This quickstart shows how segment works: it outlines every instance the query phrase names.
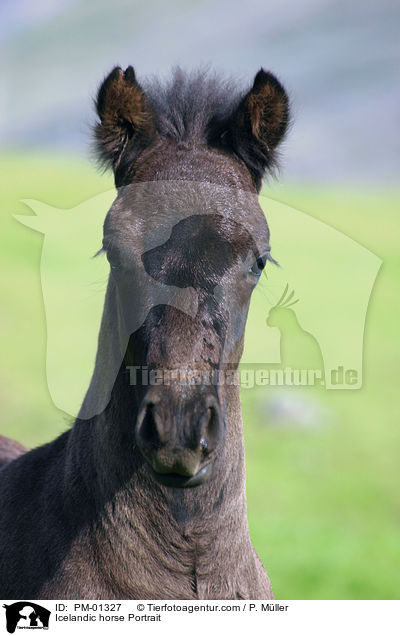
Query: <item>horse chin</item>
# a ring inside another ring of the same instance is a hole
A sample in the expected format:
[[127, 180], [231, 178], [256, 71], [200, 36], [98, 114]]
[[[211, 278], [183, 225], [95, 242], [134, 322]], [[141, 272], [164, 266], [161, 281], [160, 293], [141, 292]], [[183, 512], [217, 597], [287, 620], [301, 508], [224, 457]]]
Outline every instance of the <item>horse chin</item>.
[[164, 486], [175, 488], [189, 488], [198, 486], [206, 482], [210, 478], [212, 473], [213, 463], [210, 461], [205, 464], [199, 469], [197, 473], [191, 476], [186, 476], [171, 472], [169, 473], [163, 473], [157, 472], [150, 466], [151, 474], [155, 481]]

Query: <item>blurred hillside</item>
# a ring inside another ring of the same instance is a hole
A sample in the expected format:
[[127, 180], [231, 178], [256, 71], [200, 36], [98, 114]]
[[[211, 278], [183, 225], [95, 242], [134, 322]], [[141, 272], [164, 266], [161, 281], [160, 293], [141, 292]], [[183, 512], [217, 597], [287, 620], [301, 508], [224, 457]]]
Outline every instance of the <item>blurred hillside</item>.
[[189, 69], [207, 63], [237, 77], [246, 87], [261, 65], [277, 73], [290, 90], [294, 107], [294, 125], [284, 152], [284, 178], [292, 180], [368, 184], [372, 183], [391, 184], [397, 178], [399, 149], [398, 122], [400, 52], [398, 44], [400, 5], [394, 1], [344, 0], [282, 0], [278, 2], [226, 0], [173, 0], [167, 3], [160, 0], [143, 3], [136, 0], [99, 0], [95, 3], [85, 0], [37, 0], [3, 0], [0, 6], [0, 36], [3, 84], [1, 111], [0, 142], [4, 150], [10, 148], [71, 152], [87, 156], [92, 118], [92, 100], [99, 82], [114, 64], [135, 66], [139, 78], [149, 74], [166, 74], [175, 63]]

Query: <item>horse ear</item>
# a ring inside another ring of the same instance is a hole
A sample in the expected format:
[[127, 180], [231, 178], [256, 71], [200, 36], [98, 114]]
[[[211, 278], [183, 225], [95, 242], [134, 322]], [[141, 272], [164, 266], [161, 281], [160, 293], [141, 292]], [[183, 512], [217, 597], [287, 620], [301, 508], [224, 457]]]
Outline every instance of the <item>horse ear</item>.
[[146, 95], [136, 79], [133, 67], [129, 66], [124, 73], [120, 67], [115, 67], [112, 72], [108, 75], [99, 88], [95, 104], [97, 113], [100, 119], [94, 130], [97, 150], [101, 161], [112, 167], [115, 172], [127, 147], [134, 148], [138, 153], [150, 144], [156, 134], [152, 111]]
[[289, 101], [285, 89], [274, 75], [261, 69], [255, 77], [252, 88], [242, 99], [232, 118], [230, 134], [235, 151], [244, 161], [250, 170], [259, 189], [263, 175], [267, 169], [271, 169], [276, 163], [276, 156], [275, 149], [282, 140], [286, 132], [289, 121]]

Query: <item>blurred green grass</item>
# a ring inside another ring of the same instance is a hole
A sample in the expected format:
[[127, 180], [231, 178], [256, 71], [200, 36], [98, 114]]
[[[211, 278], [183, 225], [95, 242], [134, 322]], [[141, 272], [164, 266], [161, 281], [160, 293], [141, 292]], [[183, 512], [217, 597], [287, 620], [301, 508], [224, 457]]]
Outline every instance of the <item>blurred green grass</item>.
[[[249, 519], [252, 540], [270, 575], [277, 598], [321, 599], [398, 598], [400, 557], [400, 499], [399, 494], [400, 460], [399, 414], [397, 381], [399, 353], [398, 328], [400, 254], [394, 228], [398, 218], [400, 192], [369, 189], [359, 190], [272, 185], [265, 194], [306, 212], [342, 231], [381, 257], [383, 264], [373, 291], [368, 311], [364, 353], [364, 385], [359, 391], [303, 389], [302, 399], [319, 411], [323, 426], [268, 426], [267, 405], [285, 395], [277, 389], [254, 388], [242, 391], [247, 461], [247, 484]], [[18, 224], [11, 215], [30, 213], [20, 199], [37, 199], [59, 208], [69, 208], [112, 187], [111, 175], [100, 175], [90, 164], [73, 158], [15, 155], [0, 156], [0, 167], [4, 185], [1, 190], [0, 239], [3, 261], [0, 284], [3, 307], [0, 322], [1, 357], [0, 382], [1, 432], [31, 446], [50, 440], [69, 426], [70, 419], [53, 405], [46, 384], [46, 326], [39, 272], [42, 235]], [[247, 333], [246, 338], [257, 338], [257, 334]]]

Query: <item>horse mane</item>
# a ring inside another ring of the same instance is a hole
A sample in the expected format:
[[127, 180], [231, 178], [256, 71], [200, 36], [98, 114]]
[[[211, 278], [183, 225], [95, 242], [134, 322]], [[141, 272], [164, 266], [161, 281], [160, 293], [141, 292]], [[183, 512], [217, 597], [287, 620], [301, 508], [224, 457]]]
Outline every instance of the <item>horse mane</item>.
[[170, 78], [164, 81], [157, 78], [152, 78], [142, 84], [144, 90], [152, 108], [156, 127], [160, 136], [170, 138], [176, 141], [207, 141], [212, 133], [213, 126], [218, 127], [218, 122], [227, 121], [237, 107], [245, 91], [239, 89], [234, 81], [204, 69], [191, 72], [186, 72], [179, 67], [175, 67]]

